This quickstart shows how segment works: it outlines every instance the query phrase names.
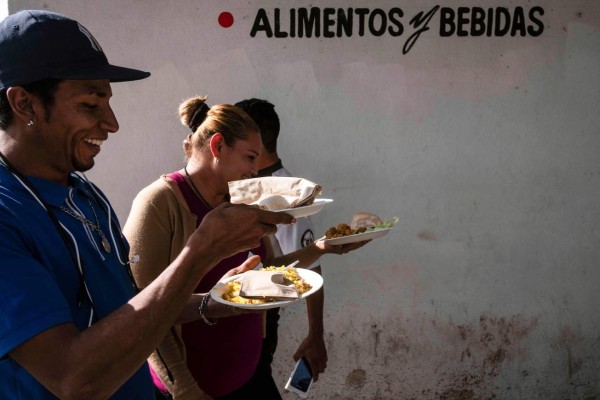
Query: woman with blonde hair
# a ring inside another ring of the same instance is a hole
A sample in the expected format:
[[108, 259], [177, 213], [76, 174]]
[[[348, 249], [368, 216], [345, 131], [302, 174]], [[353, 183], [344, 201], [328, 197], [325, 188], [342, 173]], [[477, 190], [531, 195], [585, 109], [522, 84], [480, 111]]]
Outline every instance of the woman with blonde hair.
[[[183, 102], [179, 108], [180, 121], [192, 131], [183, 142], [186, 164], [181, 170], [162, 176], [139, 193], [135, 198], [124, 232], [131, 245], [131, 253], [141, 255], [140, 261], [133, 266], [133, 274], [139, 286], [143, 288], [159, 275], [180, 252], [189, 237], [210, 210], [229, 200], [228, 182], [253, 177], [257, 172], [256, 161], [262, 150], [262, 143], [259, 129], [253, 120], [242, 110], [232, 105], [221, 104], [210, 107], [206, 104], [206, 97], [193, 97]], [[262, 314], [242, 312], [213, 301], [207, 293], [226, 272], [247, 260], [251, 252], [257, 265], [261, 259], [265, 265], [282, 265], [300, 259], [300, 266], [309, 266], [323, 254], [346, 252], [361, 245], [327, 246], [321, 240], [296, 252], [273, 259], [273, 250], [261, 242], [257, 248], [231, 255], [205, 274], [189, 302], [188, 313], [180, 319], [149, 360], [156, 386], [176, 399], [199, 399], [211, 397], [217, 399], [282, 399], [269, 371], [257, 371], [262, 339]]]

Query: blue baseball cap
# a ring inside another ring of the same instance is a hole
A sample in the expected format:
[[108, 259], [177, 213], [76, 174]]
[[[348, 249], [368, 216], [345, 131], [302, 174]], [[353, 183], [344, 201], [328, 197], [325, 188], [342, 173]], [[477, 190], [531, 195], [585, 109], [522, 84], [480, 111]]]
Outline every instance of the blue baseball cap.
[[83, 80], [100, 79], [108, 79], [112, 82], [134, 81], [150, 76], [149, 72], [109, 64], [108, 60], [99, 44], [90, 32], [78, 22], [58, 13], [38, 10], [24, 10], [8, 16], [0, 24], [0, 89], [26, 84], [47, 78]]

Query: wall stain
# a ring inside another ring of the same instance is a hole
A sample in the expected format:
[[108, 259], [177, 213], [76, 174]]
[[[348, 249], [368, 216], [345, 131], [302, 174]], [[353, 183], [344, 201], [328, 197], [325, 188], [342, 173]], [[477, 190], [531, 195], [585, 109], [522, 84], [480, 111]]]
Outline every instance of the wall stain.
[[439, 394], [439, 400], [475, 400], [475, 395], [472, 390], [457, 390], [451, 389], [447, 391]]
[[422, 231], [417, 234], [418, 239], [429, 241], [434, 241], [436, 240], [436, 236], [433, 232], [427, 231]]
[[355, 369], [348, 374], [346, 378], [346, 383], [351, 387], [358, 390], [364, 387], [366, 380], [367, 372], [363, 369]]
[[572, 350], [572, 346], [580, 342], [583, 339], [569, 327], [563, 326], [560, 331], [558, 337], [553, 340], [551, 345], [555, 350], [563, 349], [566, 353], [566, 363], [567, 377], [569, 381], [573, 380], [575, 374], [580, 371], [583, 363], [582, 359], [574, 356]]
[[378, 349], [380, 342], [380, 337], [382, 332], [381, 329], [377, 329], [377, 324], [371, 324], [371, 329], [373, 333], [374, 343], [374, 349], [373, 351], [376, 358], [378, 357]]
[[[527, 318], [520, 315], [500, 316], [482, 314], [469, 323], [457, 324], [424, 316], [415, 318], [384, 318], [360, 324], [349, 321], [346, 331], [356, 330], [363, 339], [362, 344], [358, 337], [352, 337], [351, 344], [346, 351], [350, 368], [345, 380], [346, 386], [357, 393], [381, 391], [377, 398], [382, 399], [401, 391], [404, 399], [433, 400], [495, 400], [498, 391], [506, 392], [507, 388], [499, 388], [494, 382], [505, 366], [518, 358], [524, 359], [528, 356], [525, 341], [538, 327], [537, 317]], [[384, 366], [384, 372], [375, 373], [378, 364]], [[372, 345], [365, 347], [364, 339], [368, 337]], [[561, 343], [571, 337], [565, 333], [566, 339], [556, 341]], [[573, 369], [577, 368], [577, 364], [573, 362]], [[524, 370], [523, 377], [528, 376]]]
[[568, 326], [561, 327], [559, 335], [552, 341], [552, 345], [553, 349], [559, 349], [565, 347], [567, 347], [571, 345], [576, 344], [583, 339]]

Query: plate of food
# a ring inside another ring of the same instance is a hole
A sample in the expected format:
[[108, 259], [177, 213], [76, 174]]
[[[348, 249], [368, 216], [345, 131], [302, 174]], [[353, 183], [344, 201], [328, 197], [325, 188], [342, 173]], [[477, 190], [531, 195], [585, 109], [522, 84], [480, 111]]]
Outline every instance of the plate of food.
[[310, 205], [292, 208], [288, 208], [273, 210], [276, 212], [280, 212], [288, 214], [296, 218], [305, 217], [318, 213], [326, 204], [333, 202], [333, 199], [318, 198]]
[[328, 229], [325, 234], [325, 243], [332, 245], [340, 245], [370, 240], [384, 236], [388, 234], [398, 221], [397, 216], [387, 220], [383, 220], [375, 214], [364, 212], [358, 212], [353, 214], [353, 218], [350, 224], [342, 223]]
[[308, 269], [281, 266], [283, 267], [272, 267], [262, 268], [263, 271], [281, 271], [287, 279], [293, 283], [298, 293], [297, 298], [283, 300], [279, 299], [266, 298], [248, 298], [240, 295], [241, 282], [242, 274], [235, 275], [221, 280], [211, 289], [210, 294], [213, 299], [220, 303], [239, 308], [256, 310], [282, 307], [303, 299], [311, 295], [320, 289], [323, 284], [323, 279], [321, 275]]
[[370, 240], [381, 237], [387, 235], [392, 228], [381, 228], [379, 229], [374, 229], [359, 233], [352, 234], [329, 239], [325, 238], [325, 242], [331, 245], [340, 245]]

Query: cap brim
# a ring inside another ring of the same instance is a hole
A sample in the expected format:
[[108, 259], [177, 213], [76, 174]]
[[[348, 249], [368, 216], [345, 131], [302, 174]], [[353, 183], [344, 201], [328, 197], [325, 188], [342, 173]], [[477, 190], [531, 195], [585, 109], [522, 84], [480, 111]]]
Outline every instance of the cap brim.
[[151, 76], [150, 72], [129, 68], [111, 65], [107, 64], [74, 71], [70, 71], [62, 73], [54, 74], [50, 78], [61, 79], [85, 80], [100, 79], [108, 79], [112, 82], [122, 82], [140, 80]]

